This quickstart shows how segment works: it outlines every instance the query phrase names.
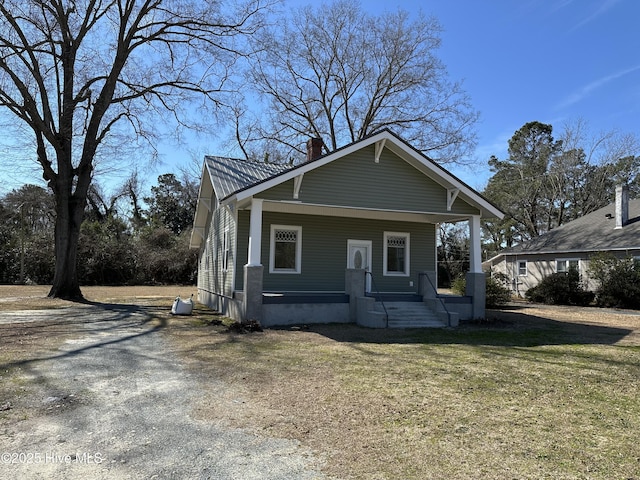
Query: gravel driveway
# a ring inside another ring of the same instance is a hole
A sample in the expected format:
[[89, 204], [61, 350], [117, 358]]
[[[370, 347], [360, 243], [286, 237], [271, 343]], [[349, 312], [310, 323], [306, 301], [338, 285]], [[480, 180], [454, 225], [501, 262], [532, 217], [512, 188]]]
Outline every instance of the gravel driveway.
[[63, 344], [58, 351], [21, 365], [28, 382], [37, 382], [39, 394], [29, 400], [39, 414], [8, 424], [0, 422], [0, 478], [5, 479], [238, 479], [319, 479], [327, 478], [317, 471], [319, 461], [295, 441], [261, 437], [246, 431], [193, 419], [190, 413], [199, 393], [198, 380], [181, 365], [171, 352], [157, 325], [152, 325], [145, 309], [123, 305], [86, 305], [60, 310], [9, 312], [0, 312], [0, 323], [11, 323], [46, 319], [78, 330], [76, 338]]

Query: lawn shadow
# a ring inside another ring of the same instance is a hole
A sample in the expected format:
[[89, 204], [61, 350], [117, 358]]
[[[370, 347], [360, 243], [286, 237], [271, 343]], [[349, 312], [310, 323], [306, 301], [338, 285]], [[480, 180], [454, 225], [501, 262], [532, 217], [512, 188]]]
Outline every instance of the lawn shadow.
[[312, 325], [304, 328], [338, 342], [351, 343], [404, 344], [449, 344], [524, 347], [531, 347], [549, 345], [569, 345], [573, 344], [588, 345], [613, 345], [637, 331], [626, 327], [616, 326], [614, 322], [610, 325], [601, 325], [585, 322], [564, 321], [527, 313], [527, 307], [514, 306], [499, 310], [488, 310], [486, 318], [479, 321], [461, 322], [459, 327], [452, 328], [402, 329], [370, 329], [351, 324]]

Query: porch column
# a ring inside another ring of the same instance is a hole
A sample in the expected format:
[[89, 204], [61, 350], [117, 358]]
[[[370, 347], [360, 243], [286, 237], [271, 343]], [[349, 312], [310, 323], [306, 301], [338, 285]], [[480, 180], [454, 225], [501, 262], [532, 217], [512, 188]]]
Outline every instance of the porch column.
[[262, 222], [263, 199], [256, 198], [252, 198], [251, 204], [250, 217], [249, 245], [248, 248], [248, 261], [247, 266], [261, 266], [261, 244]]
[[261, 243], [263, 199], [252, 198], [251, 204], [248, 253], [248, 261], [244, 268], [243, 317], [243, 321], [255, 320], [259, 322], [262, 321], [263, 270], [261, 262]]
[[481, 238], [480, 215], [474, 215], [469, 219], [470, 241], [470, 266], [469, 271], [472, 273], [482, 273], [481, 243]]
[[469, 222], [470, 226], [470, 267], [469, 271], [466, 275], [466, 295], [472, 297], [472, 319], [481, 319], [485, 317], [486, 289], [486, 279], [485, 275], [482, 271], [480, 229], [480, 216], [478, 215], [470, 218]]

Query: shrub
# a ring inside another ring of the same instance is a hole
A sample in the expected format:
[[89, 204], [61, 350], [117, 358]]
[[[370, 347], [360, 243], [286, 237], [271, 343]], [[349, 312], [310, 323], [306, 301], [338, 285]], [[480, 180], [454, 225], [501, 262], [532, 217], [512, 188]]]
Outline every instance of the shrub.
[[568, 272], [561, 272], [555, 273], [544, 278], [538, 285], [527, 290], [525, 297], [528, 301], [547, 304], [558, 305], [575, 305], [584, 306], [590, 304], [594, 298], [594, 293], [584, 289], [578, 271], [571, 268]]
[[620, 259], [609, 253], [599, 253], [590, 258], [589, 273], [600, 284], [596, 290], [596, 302], [597, 306], [640, 309], [640, 262], [632, 257]]
[[[509, 288], [504, 286], [500, 281], [491, 277], [487, 277], [486, 282], [486, 301], [485, 303], [487, 308], [495, 308], [504, 305], [510, 301], [511, 297], [511, 292]], [[452, 291], [459, 295], [466, 295], [466, 279], [464, 275], [460, 275], [452, 282]]]
[[511, 290], [505, 286], [498, 280], [492, 277], [488, 277], [486, 284], [486, 308], [493, 308], [502, 306], [508, 303], [511, 299]]
[[460, 295], [465, 295], [466, 293], [466, 279], [464, 274], [463, 274], [456, 277], [451, 284], [451, 289], [455, 294]]

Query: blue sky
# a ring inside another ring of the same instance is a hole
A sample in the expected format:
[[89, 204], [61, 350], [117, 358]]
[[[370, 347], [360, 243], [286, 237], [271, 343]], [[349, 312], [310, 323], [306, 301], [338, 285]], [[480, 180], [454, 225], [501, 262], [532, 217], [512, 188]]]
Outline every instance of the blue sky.
[[[505, 159], [508, 139], [525, 123], [535, 120], [552, 124], [558, 136], [564, 123], [584, 119], [594, 133], [615, 129], [640, 135], [640, 35], [637, 30], [640, 19], [640, 3], [636, 0], [512, 0], [458, 1], [423, 2], [425, 12], [435, 14], [444, 28], [440, 57], [447, 66], [452, 79], [462, 79], [475, 107], [482, 113], [478, 127], [479, 143], [475, 153], [480, 166], [476, 172], [458, 171], [459, 176], [475, 188], [483, 188], [489, 175], [485, 162], [493, 154]], [[421, 1], [396, 2], [406, 10], [418, 9]]]
[[[507, 143], [516, 130], [526, 123], [535, 120], [552, 124], [558, 136], [564, 123], [584, 119], [594, 132], [616, 129], [640, 135], [640, 35], [637, 30], [640, 19], [640, 0], [441, 0], [435, 1], [403, 0], [391, 1], [361, 0], [364, 9], [373, 13], [402, 8], [410, 12], [422, 11], [437, 16], [444, 30], [439, 56], [447, 67], [451, 80], [461, 80], [481, 118], [478, 126], [479, 142], [475, 154], [476, 170], [452, 169], [454, 173], [474, 188], [483, 189], [489, 176], [487, 161], [490, 155], [506, 158]], [[161, 145], [161, 162], [153, 168], [146, 170], [148, 184], [154, 184], [159, 173], [178, 172], [179, 164], [191, 161], [191, 156], [184, 148], [176, 149], [168, 145]], [[193, 148], [200, 154], [229, 154], [216, 143], [216, 139], [200, 141]], [[286, 5], [296, 6], [307, 4], [309, 0], [287, 0]], [[38, 175], [24, 181], [38, 181]], [[10, 185], [5, 183], [0, 193]]]
[[[640, 0], [440, 0], [428, 2], [417, 0], [400, 0], [394, 1], [360, 0], [364, 10], [376, 14], [401, 8], [411, 13], [421, 10], [438, 18], [444, 30], [439, 56], [447, 67], [451, 81], [461, 80], [475, 107], [482, 114], [477, 128], [479, 141], [475, 154], [475, 168], [452, 168], [453, 172], [472, 187], [482, 190], [491, 174], [486, 165], [491, 154], [506, 159], [508, 141], [519, 128], [531, 120], [552, 124], [558, 137], [565, 123], [583, 119], [594, 133], [613, 129], [640, 134], [640, 35], [638, 31], [640, 19]], [[285, 6], [295, 7], [308, 4], [308, 0], [285, 0]], [[227, 155], [227, 151], [215, 151], [216, 144], [197, 147], [211, 150], [206, 153]], [[170, 166], [164, 162], [158, 167], [160, 172]]]

